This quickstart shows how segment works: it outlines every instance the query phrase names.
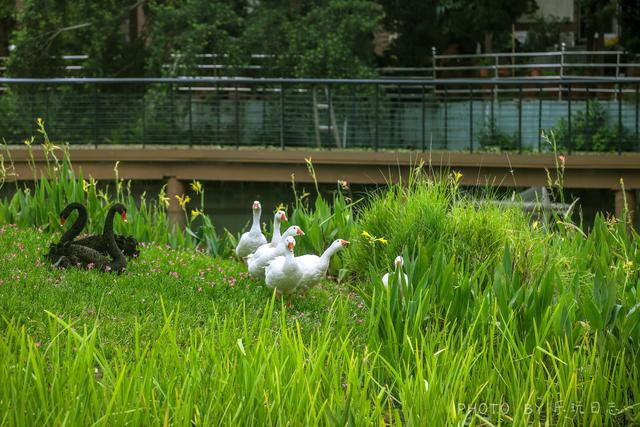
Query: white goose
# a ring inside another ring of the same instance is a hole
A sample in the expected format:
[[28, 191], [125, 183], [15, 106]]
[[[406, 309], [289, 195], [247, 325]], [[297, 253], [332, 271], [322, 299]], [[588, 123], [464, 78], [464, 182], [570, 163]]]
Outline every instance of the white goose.
[[258, 250], [248, 258], [248, 272], [255, 278], [264, 279], [265, 275], [265, 268], [270, 261], [279, 256], [284, 255], [287, 250], [287, 237], [290, 237], [298, 235], [304, 235], [303, 230], [299, 227], [294, 225], [289, 227], [282, 236], [276, 247], [270, 247], [269, 245], [265, 245]]
[[395, 277], [397, 278], [396, 284], [399, 288], [400, 297], [404, 296], [403, 295], [403, 284], [400, 273], [404, 276], [404, 284], [407, 285], [409, 283], [407, 274], [401, 271], [404, 263], [402, 256], [397, 256], [394, 261], [395, 268], [393, 273], [387, 273], [382, 277], [382, 281], [386, 289], [389, 287], [390, 275], [392, 279]]
[[261, 205], [259, 201], [254, 201], [252, 208], [253, 212], [253, 220], [251, 228], [248, 232], [243, 233], [236, 248], [236, 253], [238, 257], [243, 258], [254, 252], [259, 246], [267, 243], [267, 241], [261, 230], [260, 223], [261, 209]]
[[276, 247], [282, 236], [280, 228], [281, 228], [281, 222], [288, 220], [285, 212], [279, 209], [274, 216], [273, 227], [273, 231], [272, 238], [270, 243], [271, 247]]
[[268, 288], [275, 289], [278, 295], [292, 293], [298, 286], [303, 276], [302, 270], [294, 257], [293, 253], [295, 245], [295, 240], [293, 236], [289, 236], [285, 238], [287, 251], [286, 249], [284, 256], [278, 256], [269, 263], [266, 269], [265, 281]]
[[321, 256], [313, 255], [303, 255], [295, 258], [303, 272], [303, 277], [297, 290], [299, 290], [304, 293], [314, 286], [316, 286], [326, 275], [329, 265], [331, 257], [340, 250], [350, 243], [342, 239], [337, 239], [327, 248]]

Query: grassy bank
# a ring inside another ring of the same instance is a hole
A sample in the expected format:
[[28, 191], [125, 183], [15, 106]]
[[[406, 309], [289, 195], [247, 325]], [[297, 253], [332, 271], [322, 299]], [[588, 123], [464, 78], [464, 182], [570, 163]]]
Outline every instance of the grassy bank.
[[[148, 236], [140, 258], [131, 262], [125, 274], [118, 276], [91, 271], [55, 270], [42, 262], [42, 254], [59, 233], [54, 216], [39, 217], [36, 212], [56, 211], [49, 197], [62, 203], [68, 195], [90, 204], [95, 220], [111, 199], [91, 196], [93, 190], [68, 173], [40, 181], [34, 193], [22, 193], [26, 214], [11, 200], [0, 204], [0, 305], [0, 425], [238, 424], [405, 425], [625, 425], [640, 423], [640, 282], [638, 237], [621, 219], [597, 217], [588, 235], [564, 216], [536, 222], [516, 208], [502, 209], [460, 189], [458, 174], [435, 180], [417, 169], [408, 183], [390, 186], [359, 201], [353, 201], [343, 182], [331, 202], [296, 193], [297, 205], [289, 207], [291, 221], [307, 231], [295, 251], [316, 253], [337, 237], [351, 239], [351, 247], [334, 259], [331, 271], [342, 281], [327, 280], [307, 295], [278, 300], [260, 283], [247, 277], [245, 265], [214, 250], [213, 220], [194, 216], [204, 231], [189, 221], [189, 231], [170, 229], [160, 197], [155, 211], [132, 208], [130, 217], [133, 233], [168, 232], [158, 242]], [[399, 285], [385, 289], [379, 280], [397, 254], [404, 254], [408, 283], [401, 294]]]

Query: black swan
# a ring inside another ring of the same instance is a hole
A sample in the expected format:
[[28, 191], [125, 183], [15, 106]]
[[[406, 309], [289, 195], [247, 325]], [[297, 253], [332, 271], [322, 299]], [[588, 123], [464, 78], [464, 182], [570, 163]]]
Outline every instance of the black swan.
[[63, 254], [70, 260], [77, 259], [81, 267], [88, 268], [95, 268], [102, 271], [108, 271], [115, 272], [119, 274], [125, 270], [127, 263], [126, 259], [122, 251], [117, 245], [113, 231], [113, 224], [115, 213], [118, 212], [126, 223], [126, 209], [124, 205], [117, 203], [110, 208], [106, 216], [103, 234], [102, 236], [106, 244], [108, 252], [112, 259], [110, 260], [95, 249], [85, 246], [76, 244], [76, 242], [67, 242], [63, 244], [62, 249]]
[[[107, 240], [103, 237], [105, 229], [102, 234], [92, 235], [73, 241], [77, 237], [85, 226], [88, 218], [86, 206], [75, 202], [66, 206], [60, 215], [60, 222], [64, 225], [65, 221], [74, 210], [77, 210], [79, 214], [77, 219], [69, 230], [63, 234], [58, 244], [52, 244], [47, 258], [55, 263], [59, 258], [61, 254], [61, 249], [64, 244], [68, 242], [73, 242], [73, 244], [85, 246], [93, 249], [104, 255], [109, 255]], [[118, 246], [126, 257], [135, 257], [139, 256], [138, 243], [134, 237], [115, 234], [114, 237]], [[66, 265], [58, 265], [63, 268]]]
[[49, 252], [45, 254], [45, 258], [55, 265], [53, 266], [65, 268], [76, 264], [80, 260], [65, 257], [62, 248], [66, 243], [72, 241], [78, 236], [85, 226], [87, 221], [87, 210], [81, 203], [74, 202], [67, 205], [60, 214], [60, 222], [63, 226], [66, 220], [70, 216], [73, 211], [78, 211], [78, 216], [76, 220], [72, 225], [61, 237], [58, 243], [51, 243], [49, 247]]

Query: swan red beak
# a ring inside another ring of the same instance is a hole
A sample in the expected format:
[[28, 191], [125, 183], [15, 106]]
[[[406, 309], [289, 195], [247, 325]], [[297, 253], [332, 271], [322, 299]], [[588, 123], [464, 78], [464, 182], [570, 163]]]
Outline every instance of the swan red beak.
[[121, 215], [123, 222], [127, 223], [128, 222], [126, 216], [126, 211], [125, 211], [121, 213]]
[[63, 225], [65, 224], [66, 218], [65, 218], [61, 216], [60, 219], [60, 224]]

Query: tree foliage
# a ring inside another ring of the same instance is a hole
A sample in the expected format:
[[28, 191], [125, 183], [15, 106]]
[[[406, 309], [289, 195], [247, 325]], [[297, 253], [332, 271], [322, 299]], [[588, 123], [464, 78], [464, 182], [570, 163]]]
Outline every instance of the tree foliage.
[[640, 0], [619, 0], [619, 17], [621, 28], [621, 43], [626, 50], [637, 54], [640, 53], [640, 33], [637, 31], [640, 24]]
[[489, 52], [495, 49], [505, 48], [510, 39], [511, 25], [523, 14], [534, 12], [537, 8], [535, 0], [409, 0], [400, 2], [396, 0], [380, 0], [386, 14], [385, 27], [399, 34], [392, 44], [388, 57], [401, 65], [419, 66], [429, 63], [432, 46], [442, 51], [454, 44], [459, 52], [474, 53], [478, 42], [484, 43], [484, 50]]
[[90, 76], [118, 76], [139, 74], [143, 55], [144, 43], [141, 39], [132, 40], [127, 38], [126, 26], [131, 8], [138, 4], [133, 0], [106, 0], [99, 2], [88, 0], [68, 0], [62, 1], [40, 0], [24, 0], [17, 16], [17, 28], [12, 35], [12, 42], [16, 47], [10, 54], [7, 66], [9, 75], [43, 77], [58, 76], [63, 65], [62, 55], [79, 54], [87, 54], [89, 58], [83, 64], [83, 74]]
[[[206, 62], [232, 66], [242, 63], [242, 52], [239, 41], [242, 35], [243, 23], [242, 14], [244, 7], [241, 3], [217, 0], [190, 0], [172, 1], [152, 0], [149, 4], [150, 36], [148, 64], [151, 72], [156, 75], [187, 75], [197, 73], [197, 65]], [[215, 58], [202, 58], [203, 54], [215, 55]]]
[[374, 59], [373, 52], [373, 33], [380, 28], [383, 15], [382, 7], [370, 0], [330, 0], [289, 2], [276, 0], [262, 2], [256, 11], [250, 16], [245, 41], [250, 50], [272, 55], [272, 64], [279, 74], [300, 77], [357, 77], [371, 74]]

